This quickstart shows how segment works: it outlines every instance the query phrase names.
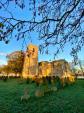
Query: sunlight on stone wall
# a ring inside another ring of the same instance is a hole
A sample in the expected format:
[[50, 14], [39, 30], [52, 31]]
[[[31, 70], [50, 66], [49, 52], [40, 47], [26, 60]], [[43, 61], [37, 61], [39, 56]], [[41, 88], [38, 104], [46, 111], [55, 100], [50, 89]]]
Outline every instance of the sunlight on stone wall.
[[54, 76], [65, 77], [69, 77], [73, 75], [70, 69], [70, 66], [67, 61], [63, 59], [59, 60], [51, 61], [53, 62], [43, 61], [38, 63], [38, 47], [32, 44], [30, 44], [27, 48], [27, 50], [25, 56], [23, 70], [22, 74], [23, 78], [32, 78], [36, 76], [38, 77], [49, 76]]
[[38, 75], [38, 47], [34, 45], [30, 44], [27, 49], [24, 61], [23, 71], [22, 74], [23, 78], [27, 78], [30, 77], [30, 79], [33, 75], [34, 76]]

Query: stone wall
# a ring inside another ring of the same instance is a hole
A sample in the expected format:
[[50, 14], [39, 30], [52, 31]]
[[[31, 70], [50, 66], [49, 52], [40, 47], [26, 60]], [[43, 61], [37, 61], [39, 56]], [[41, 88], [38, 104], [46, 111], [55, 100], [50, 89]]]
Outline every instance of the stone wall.
[[30, 44], [27, 48], [24, 61], [23, 71], [22, 74], [23, 78], [28, 78], [28, 77], [32, 78], [33, 76], [37, 76], [38, 74], [38, 47], [34, 45]]
[[38, 47], [32, 44], [30, 44], [27, 48], [25, 56], [23, 70], [22, 74], [23, 78], [29, 78], [27, 77], [31, 78], [36, 76], [40, 77], [47, 76], [57, 76], [61, 77], [64, 76], [68, 76], [72, 75], [72, 73], [70, 69], [69, 63], [63, 59], [61, 60], [56, 60], [51, 62], [45, 61], [39, 62], [38, 64]]
[[67, 61], [63, 60], [54, 60], [56, 61], [48, 62], [47, 61], [41, 62], [39, 64], [39, 75], [40, 77], [45, 76], [60, 76], [58, 77], [64, 76], [68, 76], [72, 74], [71, 70], [70, 72], [70, 67]]
[[44, 76], [48, 76], [51, 75], [52, 71], [52, 66], [50, 62], [44, 61], [42, 62], [40, 62], [39, 65], [39, 75], [40, 77]]

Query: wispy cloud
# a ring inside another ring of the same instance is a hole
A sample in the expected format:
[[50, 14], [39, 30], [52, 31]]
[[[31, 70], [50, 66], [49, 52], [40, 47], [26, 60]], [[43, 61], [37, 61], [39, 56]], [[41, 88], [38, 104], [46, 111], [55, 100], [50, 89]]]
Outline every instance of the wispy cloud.
[[8, 53], [0, 52], [0, 56], [6, 56], [7, 54]]

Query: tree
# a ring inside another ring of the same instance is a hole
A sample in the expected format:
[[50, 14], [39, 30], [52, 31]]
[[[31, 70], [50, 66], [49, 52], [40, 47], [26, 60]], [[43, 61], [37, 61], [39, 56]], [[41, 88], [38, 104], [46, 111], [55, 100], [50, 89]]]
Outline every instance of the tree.
[[[84, 0], [38, 0], [29, 0], [29, 6], [25, 4], [25, 0], [4, 0], [5, 2], [0, 1], [0, 8], [5, 9], [10, 15], [11, 16], [7, 17], [0, 16], [0, 24], [1, 22], [3, 26], [1, 26], [3, 32], [0, 32], [0, 40], [4, 40], [7, 44], [9, 42], [8, 38], [13, 36], [12, 35], [13, 33], [16, 29], [17, 33], [15, 36], [17, 39], [18, 40], [22, 38], [26, 39], [25, 38], [25, 34], [26, 35], [30, 36], [30, 32], [34, 31], [37, 32], [38, 32], [38, 36], [41, 41], [42, 39], [42, 42], [40, 46], [39, 45], [39, 50], [45, 50], [47, 54], [48, 52], [48, 48], [49, 46], [53, 46], [56, 48], [54, 53], [55, 57], [59, 52], [61, 49], [62, 51], [64, 47], [67, 43], [71, 44], [72, 49], [71, 54], [76, 60], [77, 52], [79, 52], [80, 51], [83, 46], [84, 48]], [[12, 11], [10, 12], [9, 8], [8, 10], [8, 4], [9, 6], [11, 1], [12, 2], [14, 3], [23, 10], [25, 7], [30, 6], [30, 9], [32, 13], [32, 18], [28, 20], [22, 19], [18, 19], [13, 16]]]
[[2, 72], [2, 66], [0, 66], [0, 75]]
[[17, 74], [15, 75], [19, 74], [23, 73], [22, 72], [24, 60], [24, 53], [21, 51], [16, 51], [12, 53], [7, 56], [8, 60], [8, 66], [12, 67], [11, 68], [11, 72]]
[[73, 67], [72, 65], [72, 71], [76, 74], [78, 74], [79, 71], [83, 77], [84, 75], [84, 61], [79, 59], [77, 59], [77, 63], [75, 65], [73, 61], [72, 63]]
[[11, 71], [11, 67], [8, 65], [3, 65], [0, 69], [1, 73], [3, 73], [7, 75], [8, 76]]
[[84, 76], [84, 72], [81, 60], [79, 60], [79, 66], [81, 70], [83, 76]]

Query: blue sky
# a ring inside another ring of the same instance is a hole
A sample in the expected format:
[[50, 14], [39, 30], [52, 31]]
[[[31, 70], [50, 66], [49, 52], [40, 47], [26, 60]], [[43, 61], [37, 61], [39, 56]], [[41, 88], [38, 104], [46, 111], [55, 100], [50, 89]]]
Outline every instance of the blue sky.
[[[22, 50], [22, 47], [23, 39], [22, 39], [18, 41], [15, 41], [17, 40], [13, 37], [12, 36], [12, 40], [10, 40], [9, 44], [5, 44], [5, 43], [0, 41], [0, 65], [5, 64], [6, 64], [7, 60], [6, 59], [6, 55], [10, 53], [18, 50]], [[9, 5], [9, 10], [12, 11], [13, 15], [17, 18], [21, 18], [19, 19], [23, 18], [25, 19], [29, 18], [27, 19], [31, 18], [31, 12], [27, 11], [29, 10], [29, 6], [27, 7], [23, 10], [22, 10], [18, 7], [16, 6], [15, 8], [15, 6], [12, 2], [10, 6]], [[56, 58], [54, 59], [66, 59], [68, 61], [72, 61], [72, 57], [70, 56], [70, 52], [71, 48], [69, 43], [65, 46], [64, 51], [65, 52], [60, 52]], [[39, 54], [39, 61], [43, 61], [47, 60], [50, 61], [48, 60], [53, 60], [53, 51], [55, 51], [55, 48], [50, 48], [50, 53], [49, 55], [43, 54], [44, 55]], [[32, 43], [37, 45], [38, 47], [40, 42], [36, 37], [37, 34], [35, 33], [31, 33], [33, 38], [32, 40]], [[84, 48], [82, 48], [81, 52], [79, 54], [79, 58], [82, 60], [84, 60]], [[3, 15], [8, 16], [8, 14], [6, 13], [3, 12], [5, 11], [0, 11], [0, 15]], [[28, 40], [28, 37], [25, 37], [27, 45], [30, 43], [31, 43], [31, 41]], [[26, 50], [26, 46], [25, 44], [23, 49], [24, 51]]]

